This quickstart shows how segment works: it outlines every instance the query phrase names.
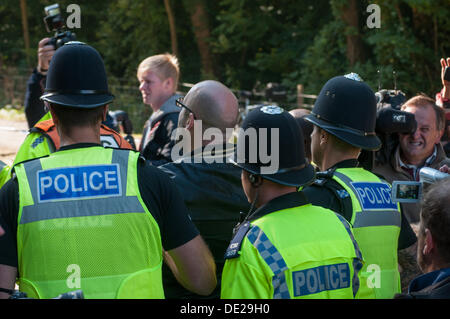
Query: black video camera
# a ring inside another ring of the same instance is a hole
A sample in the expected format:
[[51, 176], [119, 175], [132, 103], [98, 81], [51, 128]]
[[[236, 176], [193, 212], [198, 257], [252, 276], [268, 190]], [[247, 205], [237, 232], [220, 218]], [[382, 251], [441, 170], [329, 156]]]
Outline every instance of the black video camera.
[[416, 131], [417, 125], [414, 114], [396, 109], [389, 106], [378, 109], [376, 117], [376, 126], [375, 131], [382, 144], [381, 148], [377, 152], [367, 151], [362, 151], [358, 159], [364, 168], [368, 170], [372, 170], [375, 162], [380, 165], [382, 165], [388, 162], [391, 155], [399, 143], [398, 134], [412, 134]]
[[47, 16], [44, 19], [47, 31], [50, 32], [55, 31], [55, 36], [50, 39], [47, 45], [53, 45], [55, 50], [59, 48], [66, 43], [70, 41], [76, 41], [76, 35], [70, 31], [65, 31], [65, 23], [60, 11], [59, 4], [53, 4], [45, 7], [45, 12]]
[[387, 163], [391, 155], [395, 150], [399, 142], [398, 134], [413, 134], [417, 128], [417, 123], [414, 114], [389, 107], [385, 107], [377, 110], [376, 129], [376, 133], [382, 143], [382, 148], [375, 153], [375, 161], [381, 165]]

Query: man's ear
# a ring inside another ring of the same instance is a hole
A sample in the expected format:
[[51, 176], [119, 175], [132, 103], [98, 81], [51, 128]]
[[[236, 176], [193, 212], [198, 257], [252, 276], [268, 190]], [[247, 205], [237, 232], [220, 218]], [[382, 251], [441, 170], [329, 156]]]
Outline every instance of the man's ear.
[[175, 91], [174, 84], [174, 79], [170, 77], [169, 77], [163, 81], [163, 85], [166, 90], [171, 91]]
[[49, 111], [52, 117], [53, 122], [56, 126], [59, 122], [59, 119], [56, 117], [54, 111], [52, 107], [49, 103], [45, 101], [45, 104]]
[[435, 243], [433, 239], [433, 237], [430, 230], [427, 227], [425, 230], [425, 235], [424, 241], [423, 252], [421, 252], [425, 255], [429, 255], [432, 252], [435, 247]]
[[107, 105], [105, 105], [103, 111], [102, 118], [102, 122], [106, 121], [108, 112], [109, 110], [109, 106]]
[[254, 174], [250, 174], [249, 173], [248, 178], [251, 184], [254, 188], [258, 188], [263, 182], [263, 180], [260, 175]]
[[435, 144], [439, 144], [443, 135], [444, 135], [445, 129], [447, 129], [447, 127], [443, 128], [442, 130], [438, 131], [436, 135]]
[[320, 140], [320, 144], [322, 145], [327, 143], [329, 139], [329, 133], [322, 129], [321, 128], [319, 132], [320, 136], [319, 134]]
[[188, 118], [186, 124], [186, 129], [190, 131], [193, 130], [194, 124], [195, 119], [194, 118], [193, 113], [189, 112], [188, 111], [189, 115], [188, 113]]

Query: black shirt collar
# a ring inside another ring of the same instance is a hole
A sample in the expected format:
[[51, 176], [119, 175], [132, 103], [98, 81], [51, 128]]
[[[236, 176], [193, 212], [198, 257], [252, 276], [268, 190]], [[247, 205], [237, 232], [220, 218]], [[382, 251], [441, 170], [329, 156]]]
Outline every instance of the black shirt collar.
[[330, 168], [328, 170], [334, 169], [345, 168], [350, 168], [359, 167], [359, 163], [357, 159], [349, 159], [341, 161], [340, 161]]
[[283, 195], [275, 198], [270, 201], [257, 209], [252, 215], [250, 220], [254, 220], [264, 216], [270, 213], [286, 209], [305, 205], [310, 203], [304, 194], [300, 191], [301, 192], [294, 192]]
[[62, 151], [74, 149], [80, 148], [95, 147], [102, 146], [101, 144], [91, 143], [75, 143], [77, 144], [72, 144], [63, 146], [58, 149], [58, 151]]

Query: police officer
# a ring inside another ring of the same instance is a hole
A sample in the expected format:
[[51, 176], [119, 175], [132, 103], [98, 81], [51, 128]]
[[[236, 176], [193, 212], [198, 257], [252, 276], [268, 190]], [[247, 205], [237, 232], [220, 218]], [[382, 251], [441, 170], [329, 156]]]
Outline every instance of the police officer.
[[[340, 216], [330, 210], [311, 205], [302, 192], [297, 192], [298, 187], [312, 182], [315, 176], [313, 167], [305, 160], [302, 133], [295, 119], [287, 112], [276, 106], [264, 106], [251, 111], [243, 122], [242, 129], [238, 137], [238, 148], [233, 162], [242, 169], [241, 179], [244, 191], [249, 201], [256, 210], [251, 209], [249, 213], [238, 227], [225, 255], [226, 261], [222, 275], [221, 298], [277, 299], [282, 298], [353, 298], [357, 292], [359, 284], [358, 272], [363, 262], [349, 224]], [[266, 155], [270, 153], [271, 157], [269, 162]]]
[[[58, 149], [60, 145], [60, 139], [55, 125], [49, 113], [47, 113], [35, 126], [30, 129], [28, 134], [17, 152], [12, 165], [6, 165], [0, 172], [0, 188], [9, 180], [13, 166], [21, 162], [48, 155]], [[103, 146], [109, 147], [129, 149], [133, 149], [129, 142], [123, 138], [120, 134], [102, 123], [100, 129], [100, 139]]]
[[377, 298], [392, 298], [394, 294], [400, 292], [397, 249], [406, 248], [415, 243], [415, 237], [402, 215], [397, 204], [393, 203], [390, 195], [391, 186], [382, 179], [359, 166], [358, 159], [361, 150], [373, 151], [382, 145], [375, 133], [376, 107], [376, 99], [372, 89], [356, 74], [352, 73], [347, 75], [334, 77], [327, 82], [320, 92], [311, 114], [305, 117], [314, 125], [311, 141], [312, 160], [322, 171], [313, 185], [304, 188], [304, 192], [313, 204], [331, 209], [343, 215], [352, 226], [357, 241], [361, 248], [366, 264], [362, 271], [364, 276], [359, 297], [364, 298], [371, 298], [367, 288], [374, 287]]
[[48, 105], [61, 139], [61, 148], [48, 156], [22, 163], [15, 167], [15, 176], [0, 190], [0, 214], [10, 230], [0, 238], [0, 288], [13, 289], [17, 275], [20, 289], [33, 298], [50, 298], [75, 289], [82, 289], [86, 298], [164, 298], [161, 271], [164, 248], [167, 261], [181, 283], [198, 294], [208, 295], [216, 287], [215, 266], [212, 256], [189, 217], [181, 196], [169, 178], [143, 160], [137, 152], [121, 149], [103, 148], [100, 143], [100, 123], [106, 118], [107, 106], [113, 98], [108, 89], [105, 69], [99, 53], [93, 48], [80, 42], [71, 42], [58, 49], [52, 60], [48, 73], [45, 94], [41, 97]]

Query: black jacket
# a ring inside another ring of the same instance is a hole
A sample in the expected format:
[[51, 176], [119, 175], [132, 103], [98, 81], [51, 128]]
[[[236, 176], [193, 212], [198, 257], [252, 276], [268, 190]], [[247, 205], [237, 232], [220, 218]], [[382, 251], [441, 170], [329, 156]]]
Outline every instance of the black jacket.
[[450, 268], [447, 268], [439, 270], [433, 272], [422, 275], [414, 279], [409, 286], [408, 293], [402, 294], [398, 294], [393, 298], [398, 299], [450, 299]]
[[[241, 185], [241, 169], [226, 161], [228, 157], [233, 155], [234, 145], [225, 145], [222, 152], [218, 149], [213, 153], [200, 150], [194, 151], [195, 156], [191, 155], [180, 160], [159, 167], [173, 178], [183, 196], [192, 220], [212, 252], [217, 268], [217, 279], [218, 285], [209, 298], [220, 298], [220, 281], [225, 260], [224, 255], [231, 239], [234, 226], [239, 222], [240, 212], [247, 213], [250, 207]], [[199, 298], [203, 297], [190, 292], [179, 285], [168, 268], [164, 264], [163, 269], [163, 281], [166, 298]], [[196, 159], [201, 163], [195, 163]], [[210, 163], [205, 162], [206, 158]]]
[[155, 166], [159, 166], [172, 161], [171, 156], [171, 150], [175, 143], [175, 142], [172, 138], [172, 134], [178, 125], [178, 118], [180, 110], [175, 104], [175, 100], [180, 96], [174, 95], [164, 103], [158, 111], [154, 112], [145, 124], [139, 149], [142, 155]]
[[44, 107], [44, 102], [39, 98], [44, 93], [46, 77], [39, 73], [35, 68], [33, 72], [27, 82], [27, 89], [24, 102], [24, 107], [25, 113], [29, 128], [32, 128], [46, 113]]

